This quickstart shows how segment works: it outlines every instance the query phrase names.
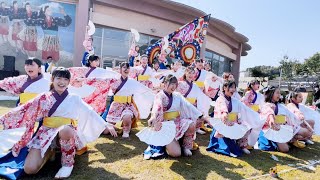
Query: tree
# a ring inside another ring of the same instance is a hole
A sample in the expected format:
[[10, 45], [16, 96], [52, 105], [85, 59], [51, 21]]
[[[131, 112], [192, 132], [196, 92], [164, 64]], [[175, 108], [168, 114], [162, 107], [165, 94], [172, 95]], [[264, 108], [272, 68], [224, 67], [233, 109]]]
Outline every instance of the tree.
[[274, 78], [279, 76], [280, 72], [279, 74], [279, 69], [277, 67], [269, 66], [256, 66], [252, 68], [248, 68], [247, 71], [250, 72], [251, 75], [250, 76], [254, 77], [258, 77], [262, 78], [264, 77], [268, 77], [270, 81], [271, 80], [274, 79]]
[[299, 63], [299, 62], [295, 64], [293, 68], [293, 71], [295, 75], [303, 75], [307, 73], [308, 75], [308, 70], [306, 65], [303, 63]]
[[286, 54], [280, 61], [280, 67], [279, 67], [281, 70], [283, 78], [287, 80], [290, 80], [294, 77], [292, 76], [298, 75], [304, 71], [305, 70], [304, 67], [298, 60], [294, 59], [289, 59], [289, 58]]
[[315, 54], [311, 57], [305, 60], [304, 64], [309, 72], [309, 73], [314, 74], [319, 74], [320, 72], [320, 54], [319, 52]]
[[265, 72], [264, 74], [259, 66], [255, 66], [257, 67], [254, 67], [250, 69], [251, 73], [251, 76], [256, 77], [266, 77]]

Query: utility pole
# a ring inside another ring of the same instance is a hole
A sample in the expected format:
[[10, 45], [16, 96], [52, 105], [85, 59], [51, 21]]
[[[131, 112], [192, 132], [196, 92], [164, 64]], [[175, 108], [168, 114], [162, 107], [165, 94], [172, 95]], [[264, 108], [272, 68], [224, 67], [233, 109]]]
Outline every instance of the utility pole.
[[279, 85], [280, 90], [281, 88], [281, 84], [282, 72], [282, 68], [280, 68], [280, 72]]

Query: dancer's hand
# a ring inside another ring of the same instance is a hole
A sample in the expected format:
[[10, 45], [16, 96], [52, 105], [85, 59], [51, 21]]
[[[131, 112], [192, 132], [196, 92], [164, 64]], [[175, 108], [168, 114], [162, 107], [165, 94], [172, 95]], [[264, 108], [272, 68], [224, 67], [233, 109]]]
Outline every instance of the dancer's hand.
[[274, 130], [276, 131], [280, 130], [280, 126], [279, 125], [275, 123], [275, 117], [272, 115], [270, 115], [269, 117], [269, 121], [268, 124], [269, 122], [269, 127]]
[[226, 122], [225, 120], [225, 124], [228, 126], [233, 126], [234, 124], [234, 122], [232, 121], [227, 120]]
[[113, 124], [109, 123], [108, 123], [107, 127], [109, 131], [109, 132], [113, 137], [117, 137], [118, 135], [115, 129]]
[[205, 124], [206, 123], [208, 123], [206, 124], [212, 128], [213, 128], [213, 127], [208, 118], [203, 117], [201, 118]]
[[281, 127], [279, 124], [273, 124], [275, 125], [270, 128], [274, 129], [272, 130], [279, 131]]
[[155, 124], [154, 125], [154, 130], [157, 131], [161, 130], [162, 126], [162, 124], [163, 123], [159, 122]]

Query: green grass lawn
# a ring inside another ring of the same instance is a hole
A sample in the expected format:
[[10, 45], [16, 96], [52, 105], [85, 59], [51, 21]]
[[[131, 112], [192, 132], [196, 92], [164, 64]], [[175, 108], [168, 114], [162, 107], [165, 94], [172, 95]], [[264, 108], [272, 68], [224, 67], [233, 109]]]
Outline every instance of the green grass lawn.
[[[293, 149], [287, 154], [275, 152], [266, 152], [255, 150], [249, 155], [245, 155], [239, 158], [232, 158], [225, 156], [207, 152], [206, 148], [209, 138], [209, 134], [205, 135], [198, 135], [197, 141], [200, 146], [200, 151], [195, 151], [192, 157], [169, 158], [160, 160], [143, 160], [142, 154], [147, 145], [139, 141], [135, 134], [147, 124], [143, 121], [139, 124], [139, 128], [132, 131], [130, 139], [126, 140], [119, 138], [113, 138], [109, 136], [102, 136], [95, 142], [88, 145], [89, 151], [85, 154], [80, 156], [76, 156], [76, 161], [72, 175], [69, 179], [164, 179], [242, 179], [267, 174], [270, 168], [276, 166], [279, 171], [286, 170], [301, 164], [306, 164], [308, 160], [320, 160], [320, 137], [314, 137], [315, 144], [302, 149]], [[320, 179], [320, 168], [318, 165], [315, 171], [303, 168], [280, 174], [280, 178], [285, 179]], [[52, 179], [60, 167], [59, 157], [53, 162], [48, 162], [38, 174], [34, 176], [24, 176], [23, 179]], [[11, 101], [0, 101], [0, 115], [11, 109], [16, 104]], [[273, 154], [278, 157], [280, 161], [276, 163], [270, 156]], [[259, 179], [272, 179], [269, 175]]]

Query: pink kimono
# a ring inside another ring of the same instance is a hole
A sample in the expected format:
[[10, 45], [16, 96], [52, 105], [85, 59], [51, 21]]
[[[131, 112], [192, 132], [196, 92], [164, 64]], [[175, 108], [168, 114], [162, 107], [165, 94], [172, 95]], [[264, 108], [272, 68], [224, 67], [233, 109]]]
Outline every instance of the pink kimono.
[[161, 91], [156, 95], [152, 111], [154, 118], [155, 116], [154, 124], [160, 123], [161, 122], [166, 121], [164, 118], [164, 114], [167, 112], [173, 112], [177, 111], [181, 114], [180, 115], [172, 120], [173, 120], [176, 126], [176, 135], [175, 139], [178, 140], [183, 137], [183, 141], [182, 146], [183, 147], [187, 149], [192, 149], [193, 145], [193, 140], [194, 132], [190, 133], [185, 133], [188, 129], [190, 124], [194, 123], [202, 114], [199, 110], [196, 109], [193, 105], [186, 101], [184, 97], [179, 94], [181, 93], [175, 93], [175, 92], [171, 95], [168, 94], [163, 91]]

